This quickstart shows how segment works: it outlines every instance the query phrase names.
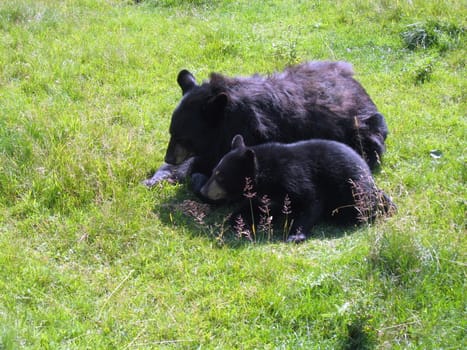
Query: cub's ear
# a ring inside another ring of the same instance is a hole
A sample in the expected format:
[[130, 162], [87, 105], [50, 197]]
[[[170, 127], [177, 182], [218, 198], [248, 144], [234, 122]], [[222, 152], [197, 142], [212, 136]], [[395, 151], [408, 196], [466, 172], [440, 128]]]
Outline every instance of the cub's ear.
[[246, 164], [247, 169], [251, 169], [249, 170], [252, 171], [257, 168], [256, 165], [256, 155], [254, 150], [250, 148], [246, 148], [245, 152], [244, 153], [244, 159], [245, 159], [247, 163]]
[[182, 90], [183, 95], [184, 95], [194, 87], [197, 86], [195, 77], [187, 70], [181, 70], [178, 75], [177, 80], [178, 83]]
[[240, 148], [244, 148], [245, 146], [244, 140], [242, 136], [242, 135], [236, 134], [232, 140], [231, 147], [232, 151], [234, 149]]

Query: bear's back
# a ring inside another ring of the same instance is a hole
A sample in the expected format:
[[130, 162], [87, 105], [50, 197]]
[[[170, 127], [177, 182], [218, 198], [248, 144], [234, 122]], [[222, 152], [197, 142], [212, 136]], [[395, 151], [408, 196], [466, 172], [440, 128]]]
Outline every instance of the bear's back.
[[282, 178], [294, 178], [298, 182], [302, 177], [304, 181], [314, 181], [315, 183], [340, 184], [344, 181], [351, 179], [355, 180], [364, 177], [371, 178], [371, 172], [367, 164], [358, 153], [348, 146], [342, 143], [336, 141], [319, 139], [314, 139], [287, 144], [281, 143], [268, 143], [255, 146], [252, 147], [256, 154], [259, 166], [265, 175], [273, 178], [280, 173]]

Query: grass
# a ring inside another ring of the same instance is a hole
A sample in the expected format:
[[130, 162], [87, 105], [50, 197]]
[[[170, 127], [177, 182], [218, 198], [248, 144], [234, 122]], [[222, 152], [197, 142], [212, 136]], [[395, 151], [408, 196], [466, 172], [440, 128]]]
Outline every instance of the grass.
[[[466, 174], [465, 159], [466, 121], [466, 8], [461, 1], [326, 1], [306, 2], [272, 1], [96, 1], [13, 0], [0, 2], [0, 291], [0, 349], [35, 348], [232, 348], [397, 349], [458, 349], [466, 347]], [[187, 68], [204, 80], [212, 70], [235, 76], [271, 72], [308, 58], [352, 61], [358, 77], [386, 117], [391, 132], [382, 170], [376, 175], [376, 184], [393, 197], [399, 212], [389, 219], [351, 230], [322, 226], [316, 228], [313, 238], [299, 246], [268, 239], [257, 243], [235, 239], [222, 224], [226, 211], [210, 211], [201, 224], [176, 209], [185, 200], [194, 200], [184, 185], [165, 185], [149, 191], [139, 183], [162, 162], [167, 142], [170, 116], [181, 95], [175, 80], [179, 69]]]

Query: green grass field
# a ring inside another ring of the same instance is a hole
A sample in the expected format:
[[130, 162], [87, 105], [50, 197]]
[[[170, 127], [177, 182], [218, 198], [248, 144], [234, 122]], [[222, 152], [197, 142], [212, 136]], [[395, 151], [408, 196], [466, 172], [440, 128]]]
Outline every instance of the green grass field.
[[[467, 347], [467, 296], [466, 177], [467, 6], [464, 1], [416, 0], [265, 1], [149, 0], [140, 2], [111, 0], [1, 0], [0, 6], [0, 349], [148, 349], [152, 348], [259, 349], [462, 349]], [[182, 95], [175, 79], [180, 69], [190, 69], [201, 82], [213, 70], [229, 75], [267, 74], [304, 60], [345, 60], [353, 63], [356, 75], [387, 119], [390, 130], [383, 166], [375, 176], [377, 184], [391, 195], [399, 210], [393, 217], [353, 229], [316, 226], [314, 236], [301, 245], [283, 244], [280, 231], [274, 239], [238, 240], [223, 222], [228, 210], [216, 210], [191, 216], [183, 212], [183, 200], [196, 200], [184, 185], [165, 185], [149, 190], [140, 183], [163, 162], [171, 114]]]

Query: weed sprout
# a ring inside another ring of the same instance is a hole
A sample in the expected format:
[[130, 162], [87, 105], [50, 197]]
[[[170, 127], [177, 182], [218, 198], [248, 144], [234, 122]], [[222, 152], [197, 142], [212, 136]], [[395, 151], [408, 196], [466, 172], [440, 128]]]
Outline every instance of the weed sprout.
[[253, 242], [253, 237], [252, 237], [249, 229], [247, 228], [245, 223], [241, 215], [239, 215], [235, 218], [235, 222], [234, 229], [237, 234], [237, 236], [240, 240], [242, 237], [246, 237], [249, 241]]
[[290, 197], [286, 193], [284, 200], [283, 206], [281, 212], [285, 215], [285, 219], [283, 227], [283, 237], [285, 241], [287, 239], [291, 229], [293, 223], [292, 219], [289, 223], [289, 216], [292, 212], [291, 206], [291, 202]]
[[266, 232], [267, 236], [267, 239], [270, 240], [272, 236], [273, 232], [272, 222], [273, 218], [271, 214], [271, 200], [267, 195], [263, 195], [260, 199], [260, 204], [259, 209], [261, 213], [260, 217], [259, 226], [259, 227], [262, 232]]
[[253, 205], [253, 200], [256, 196], [256, 192], [253, 192], [253, 183], [251, 178], [247, 177], [245, 179], [245, 186], [243, 192], [244, 197], [246, 197], [249, 201], [251, 218], [252, 220], [251, 228], [252, 228], [253, 235], [256, 241], [256, 229], [254, 216]]

